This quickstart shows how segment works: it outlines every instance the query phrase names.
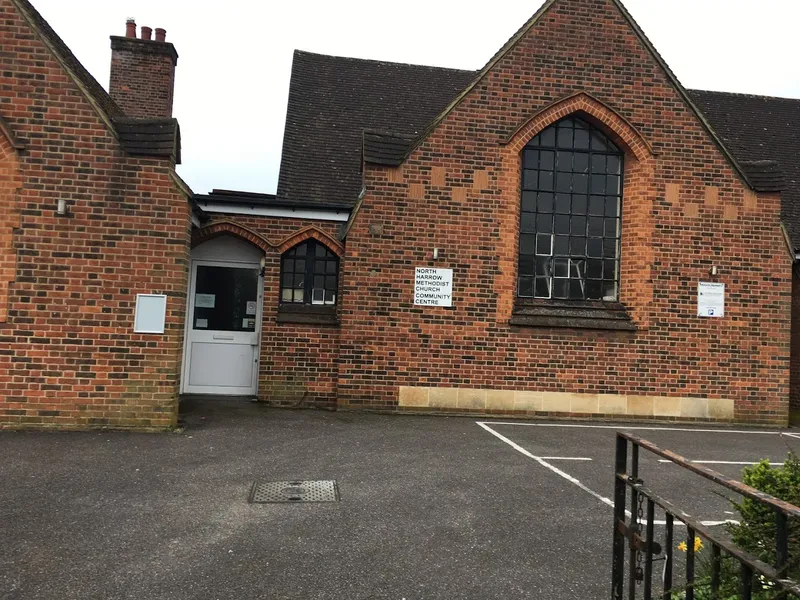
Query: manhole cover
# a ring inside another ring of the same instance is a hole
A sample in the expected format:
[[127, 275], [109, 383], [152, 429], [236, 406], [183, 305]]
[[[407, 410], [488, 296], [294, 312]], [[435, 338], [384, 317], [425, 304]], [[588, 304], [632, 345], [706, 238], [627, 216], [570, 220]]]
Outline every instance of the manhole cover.
[[293, 481], [271, 482], [254, 482], [248, 501], [252, 503], [280, 503], [323, 502], [335, 502], [340, 500], [336, 482], [332, 480], [322, 481]]

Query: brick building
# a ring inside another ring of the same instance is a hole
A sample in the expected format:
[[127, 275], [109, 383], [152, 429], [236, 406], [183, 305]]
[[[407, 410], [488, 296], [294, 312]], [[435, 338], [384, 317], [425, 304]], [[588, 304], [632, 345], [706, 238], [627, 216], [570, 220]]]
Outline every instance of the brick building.
[[800, 386], [792, 385], [791, 316], [800, 294], [793, 294], [792, 266], [800, 244], [800, 163], [795, 156], [800, 100], [685, 90], [618, 0], [549, 0], [480, 71], [464, 71], [295, 53], [279, 183], [276, 195], [219, 190], [196, 196], [174, 172], [180, 157], [180, 131], [171, 111], [177, 53], [162, 31], [128, 25], [125, 37], [113, 37], [109, 94], [89, 75], [27, 0], [0, 0], [0, 321], [0, 425], [12, 427], [167, 427], [175, 423], [181, 394], [237, 395], [273, 402], [354, 409], [787, 423], [791, 397], [800, 409]]

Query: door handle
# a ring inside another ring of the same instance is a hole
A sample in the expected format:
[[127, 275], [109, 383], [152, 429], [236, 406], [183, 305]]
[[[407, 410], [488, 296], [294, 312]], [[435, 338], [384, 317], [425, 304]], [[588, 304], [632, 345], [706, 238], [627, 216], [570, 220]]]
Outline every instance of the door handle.
[[234, 336], [232, 335], [224, 335], [214, 334], [212, 339], [219, 340], [234, 340]]

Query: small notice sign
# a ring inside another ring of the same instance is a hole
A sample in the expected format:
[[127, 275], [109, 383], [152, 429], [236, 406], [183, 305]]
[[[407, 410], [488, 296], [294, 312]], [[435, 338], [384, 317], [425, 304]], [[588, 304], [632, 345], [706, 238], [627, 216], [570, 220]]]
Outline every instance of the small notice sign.
[[453, 269], [441, 269], [418, 267], [415, 270], [414, 305], [452, 307]]
[[246, 306], [246, 314], [249, 315], [255, 315], [256, 313], [257, 307], [257, 303], [254, 301], [247, 301]]
[[215, 308], [215, 294], [204, 294], [198, 293], [195, 297], [195, 308]]
[[721, 283], [707, 282], [698, 282], [698, 316], [718, 318], [724, 317], [725, 307], [725, 284]]

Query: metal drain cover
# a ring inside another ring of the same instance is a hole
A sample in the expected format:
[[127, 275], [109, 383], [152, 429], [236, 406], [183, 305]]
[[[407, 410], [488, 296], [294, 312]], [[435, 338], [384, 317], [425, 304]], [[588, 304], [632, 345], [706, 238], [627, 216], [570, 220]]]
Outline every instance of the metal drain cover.
[[282, 503], [335, 502], [340, 500], [336, 481], [331, 480], [313, 481], [297, 481], [267, 482], [254, 482], [248, 501], [250, 503]]

